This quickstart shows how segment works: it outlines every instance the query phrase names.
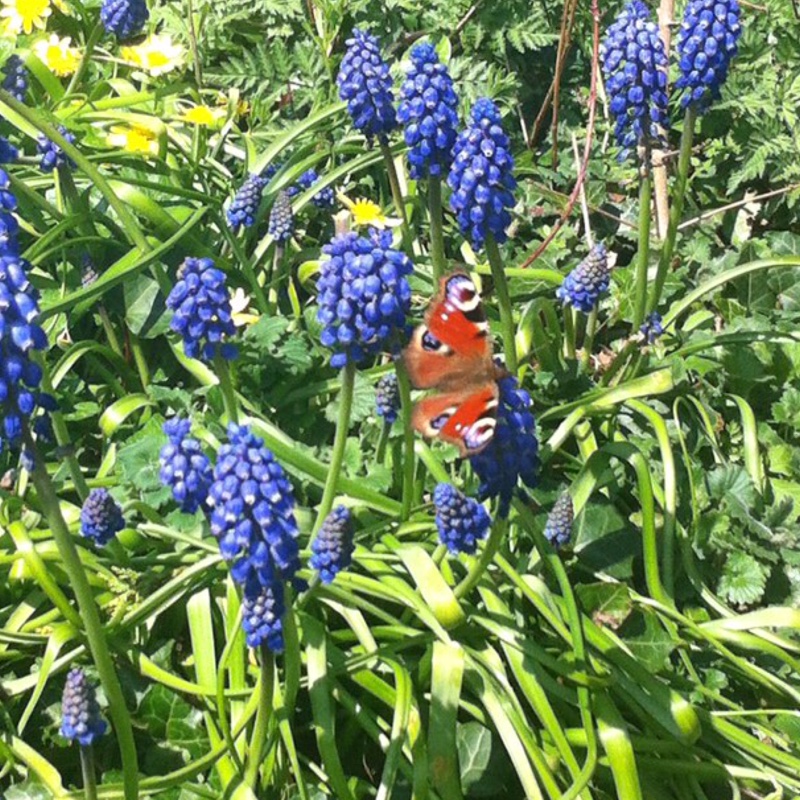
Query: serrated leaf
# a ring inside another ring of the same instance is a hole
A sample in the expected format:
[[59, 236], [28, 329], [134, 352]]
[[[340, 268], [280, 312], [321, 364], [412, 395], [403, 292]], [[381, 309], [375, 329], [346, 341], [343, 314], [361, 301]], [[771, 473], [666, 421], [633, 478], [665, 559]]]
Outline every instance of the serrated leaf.
[[277, 346], [288, 326], [289, 322], [286, 318], [277, 316], [267, 317], [262, 316], [257, 322], [249, 327], [245, 334], [245, 341], [251, 344], [258, 349], [272, 353]]
[[711, 496], [719, 500], [728, 499], [734, 499], [746, 507], [752, 507], [756, 505], [759, 497], [757, 489], [746, 470], [742, 467], [734, 465], [724, 465], [709, 472], [707, 483]]
[[737, 604], [749, 604], [758, 601], [763, 595], [769, 571], [752, 556], [743, 552], [733, 552], [727, 558], [718, 587], [718, 591], [731, 602]]
[[[373, 414], [375, 409], [375, 389], [372, 383], [360, 373], [356, 373], [350, 416], [351, 424], [357, 424]], [[337, 422], [341, 402], [338, 393], [325, 409], [325, 417], [331, 422]]]

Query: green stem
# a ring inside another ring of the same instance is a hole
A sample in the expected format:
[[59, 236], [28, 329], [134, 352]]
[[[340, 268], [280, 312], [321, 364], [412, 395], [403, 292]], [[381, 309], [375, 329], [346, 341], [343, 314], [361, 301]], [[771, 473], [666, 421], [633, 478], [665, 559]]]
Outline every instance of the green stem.
[[98, 313], [107, 338], [110, 346], [113, 351], [122, 357], [125, 357], [118, 337], [109, 316], [106, 307], [101, 303], [98, 309]]
[[395, 164], [392, 155], [391, 150], [387, 142], [381, 140], [380, 147], [385, 163], [394, 204], [402, 222], [402, 234], [404, 249], [409, 256], [413, 255], [412, 243], [408, 220]]
[[563, 307], [564, 319], [564, 352], [567, 359], [576, 360], [576, 345], [575, 322], [575, 311], [571, 305], [566, 305]]
[[238, 404], [232, 382], [229, 363], [218, 352], [214, 358], [214, 364], [223, 398], [224, 407], [229, 423], [238, 424]]
[[260, 647], [261, 655], [261, 671], [258, 689], [259, 695], [259, 704], [248, 757], [248, 761], [245, 779], [248, 785], [256, 792], [258, 791], [258, 778], [262, 760], [262, 756], [267, 737], [272, 711], [274, 687], [274, 660], [271, 652], [265, 644]]
[[280, 244], [276, 242], [273, 258], [272, 269], [270, 275], [267, 306], [269, 315], [274, 315], [278, 312], [279, 296], [279, 288], [282, 275], [282, 268], [284, 249]]
[[493, 236], [490, 232], [486, 237], [485, 245], [497, 295], [499, 308], [506, 367], [512, 374], [516, 374], [518, 366], [515, 337], [515, 330], [512, 307], [505, 273], [499, 249]]
[[415, 468], [414, 432], [412, 424], [413, 405], [411, 399], [411, 386], [408, 374], [402, 361], [398, 360], [396, 366], [401, 403], [401, 416], [403, 427], [403, 472], [401, 510], [400, 518], [402, 522], [409, 518], [413, 503]]
[[464, 579], [454, 588], [454, 594], [457, 599], [463, 598], [475, 587], [494, 558], [508, 529], [508, 520], [496, 514], [488, 539], [479, 559], [475, 560]]
[[649, 255], [651, 220], [652, 181], [649, 144], [645, 142], [641, 165], [639, 207], [638, 249], [635, 284], [634, 311], [632, 326], [634, 330], [638, 330], [644, 320], [647, 303], [647, 279]]
[[653, 312], [658, 307], [666, 278], [673, 256], [676, 240], [678, 227], [682, 216], [690, 166], [694, 130], [696, 118], [696, 112], [691, 105], [685, 113], [683, 130], [681, 138], [677, 175], [673, 190], [672, 203], [666, 236], [661, 252], [657, 269], [655, 280], [647, 308], [648, 312]]
[[124, 794], [125, 800], [135, 800], [139, 797], [137, 756], [130, 718], [121, 687], [106, 641], [101, 620], [91, 589], [76, 548], [60, 510], [59, 499], [47, 474], [42, 457], [37, 451], [29, 432], [25, 431], [25, 445], [33, 453], [34, 461], [33, 480], [42, 506], [62, 560], [62, 565], [69, 578], [79, 609], [89, 647], [109, 703], [109, 711], [113, 721], [122, 760]]
[[318, 532], [332, 507], [342, 466], [350, 421], [356, 372], [355, 365], [349, 361], [342, 370], [342, 384], [339, 399], [339, 411], [332, 453], [322, 497], [317, 513], [317, 517], [313, 531], [314, 535]]
[[143, 391], [147, 392], [150, 382], [149, 366], [143, 352], [140, 341], [136, 335], [129, 331], [129, 341], [134, 360], [141, 382]]
[[376, 463], [381, 464], [385, 463], [386, 448], [391, 427], [387, 422], [384, 422], [381, 431], [376, 450]]
[[97, 800], [96, 772], [94, 762], [93, 745], [87, 746], [80, 746], [80, 753], [81, 767], [85, 800]]
[[583, 350], [581, 364], [581, 371], [588, 371], [593, 347], [594, 336], [596, 332], [598, 313], [597, 306], [595, 306], [590, 313], [587, 319], [586, 331], [583, 342]]
[[431, 255], [435, 289], [445, 272], [445, 255], [443, 229], [442, 190], [441, 179], [430, 177], [428, 185], [429, 219], [430, 229]]
[[88, 39], [78, 68], [72, 77], [68, 85], [67, 89], [60, 102], [63, 105], [80, 85], [82, 80], [91, 61], [94, 49], [104, 34], [104, 26], [98, 22], [92, 31]]

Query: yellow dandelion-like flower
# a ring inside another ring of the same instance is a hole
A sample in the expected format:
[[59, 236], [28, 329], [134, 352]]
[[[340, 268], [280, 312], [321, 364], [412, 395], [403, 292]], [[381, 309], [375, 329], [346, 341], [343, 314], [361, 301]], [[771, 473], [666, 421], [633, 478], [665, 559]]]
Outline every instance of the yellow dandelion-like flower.
[[157, 134], [148, 126], [134, 124], [129, 127], [121, 126], [115, 126], [111, 128], [107, 140], [109, 144], [131, 153], [150, 155], [157, 155], [159, 151]]
[[70, 37], [59, 38], [57, 34], [53, 34], [47, 39], [43, 39], [36, 42], [33, 48], [36, 55], [48, 68], [52, 72], [57, 76], [62, 77], [72, 75], [77, 69], [81, 59], [81, 52], [78, 48], [72, 47]]
[[225, 115], [225, 109], [213, 109], [205, 105], [200, 105], [190, 108], [179, 118], [185, 122], [200, 126], [211, 126], [217, 124]]
[[230, 303], [233, 323], [237, 327], [242, 327], [253, 324], [260, 319], [259, 314], [248, 311], [251, 300], [250, 296], [246, 294], [243, 288], [239, 287], [231, 294]]
[[120, 51], [121, 57], [126, 61], [142, 69], [152, 76], [156, 77], [172, 71], [182, 65], [184, 57], [184, 49], [181, 45], [173, 43], [169, 35], [154, 35], [149, 36], [142, 44], [122, 47]]
[[0, 10], [0, 18], [2, 18], [2, 26], [5, 32], [15, 35], [23, 32], [28, 35], [35, 29], [45, 30], [46, 21], [52, 12], [50, 0], [2, 0], [2, 10]]
[[354, 226], [367, 226], [376, 228], [381, 230], [387, 227], [395, 227], [401, 224], [401, 220], [395, 218], [387, 217], [378, 204], [365, 198], [359, 198], [354, 201], [342, 194], [338, 194], [339, 199], [348, 209], [351, 213], [352, 217], [352, 222]]

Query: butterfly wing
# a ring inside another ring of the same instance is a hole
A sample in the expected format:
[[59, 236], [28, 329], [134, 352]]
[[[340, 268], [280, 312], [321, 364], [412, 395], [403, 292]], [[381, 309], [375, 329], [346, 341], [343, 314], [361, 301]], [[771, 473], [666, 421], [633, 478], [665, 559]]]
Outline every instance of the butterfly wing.
[[462, 391], [445, 392], [425, 398], [416, 404], [413, 415], [413, 424], [416, 430], [426, 437], [438, 437], [457, 446], [462, 457], [475, 455], [486, 447], [494, 436], [499, 391], [496, 381], [489, 381]]
[[492, 350], [488, 324], [479, 294], [471, 278], [461, 271], [442, 278], [439, 289], [426, 314], [425, 322], [416, 329], [404, 354], [404, 361], [414, 388], [423, 389], [437, 387], [447, 389], [465, 383], [480, 383], [493, 373]]

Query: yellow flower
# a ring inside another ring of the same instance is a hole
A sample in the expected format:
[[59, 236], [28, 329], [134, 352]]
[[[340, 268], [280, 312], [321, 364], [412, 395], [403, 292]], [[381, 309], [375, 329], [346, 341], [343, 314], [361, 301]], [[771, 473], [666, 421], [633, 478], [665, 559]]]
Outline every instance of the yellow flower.
[[191, 108], [184, 113], [181, 117], [182, 120], [188, 123], [200, 126], [210, 126], [214, 125], [225, 116], [225, 109], [213, 109], [205, 105], [199, 105]]
[[111, 128], [107, 140], [112, 146], [118, 147], [132, 153], [137, 153], [149, 155], [158, 155], [159, 149], [156, 133], [149, 127], [133, 123], [131, 127], [115, 126]]
[[52, 34], [49, 38], [37, 41], [34, 45], [34, 51], [38, 58], [57, 76], [62, 77], [71, 75], [76, 71], [81, 59], [80, 50], [71, 46], [71, 37], [59, 38], [57, 34]]
[[153, 34], [140, 44], [122, 47], [120, 51], [122, 58], [147, 72], [152, 76], [156, 77], [176, 69], [183, 63], [184, 49], [181, 45], [173, 43], [170, 35], [157, 35]]
[[236, 327], [241, 327], [253, 324], [258, 321], [260, 317], [257, 313], [248, 312], [248, 307], [250, 303], [251, 299], [240, 286], [231, 295], [230, 302], [233, 322]]
[[14, 34], [24, 33], [30, 34], [34, 28], [44, 30], [47, 18], [52, 12], [50, 0], [2, 0], [3, 7], [0, 15], [3, 19], [3, 28], [7, 33]]
[[354, 226], [368, 226], [381, 229], [388, 227], [395, 227], [401, 224], [401, 220], [394, 218], [387, 217], [383, 212], [379, 205], [372, 201], [364, 198], [359, 198], [354, 201], [342, 194], [339, 194], [339, 199], [350, 211], [352, 215], [352, 221]]

